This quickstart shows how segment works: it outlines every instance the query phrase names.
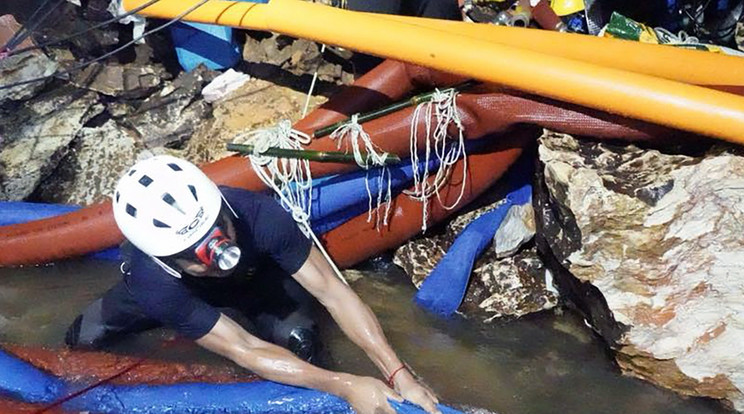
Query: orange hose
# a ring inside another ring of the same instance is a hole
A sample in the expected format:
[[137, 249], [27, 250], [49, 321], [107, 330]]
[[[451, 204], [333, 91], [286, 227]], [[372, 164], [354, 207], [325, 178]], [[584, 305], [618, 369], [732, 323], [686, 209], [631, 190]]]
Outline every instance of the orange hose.
[[[409, 62], [481, 80], [509, 86], [523, 91], [695, 133], [716, 137], [736, 143], [744, 143], [744, 97], [700, 87], [549, 55], [455, 34], [298, 0], [272, 0], [268, 5], [216, 0], [206, 4], [186, 16], [186, 20], [277, 32], [344, 47], [371, 54]], [[143, 10], [143, 14], [154, 17], [172, 18], [184, 10], [197, 4], [197, 0], [163, 0]], [[128, 10], [141, 4], [145, 0], [125, 0], [125, 6]]]

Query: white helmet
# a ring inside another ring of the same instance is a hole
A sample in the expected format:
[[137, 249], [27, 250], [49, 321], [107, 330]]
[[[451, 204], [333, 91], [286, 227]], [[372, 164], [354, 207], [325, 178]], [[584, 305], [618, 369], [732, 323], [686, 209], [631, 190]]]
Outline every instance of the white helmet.
[[217, 186], [197, 167], [188, 161], [165, 155], [160, 155], [139, 162], [129, 169], [118, 182], [113, 198], [113, 208], [115, 221], [122, 232], [129, 241], [146, 254], [156, 257], [168, 256], [181, 252], [199, 241], [210, 229], [217, 219], [221, 209], [222, 196]]

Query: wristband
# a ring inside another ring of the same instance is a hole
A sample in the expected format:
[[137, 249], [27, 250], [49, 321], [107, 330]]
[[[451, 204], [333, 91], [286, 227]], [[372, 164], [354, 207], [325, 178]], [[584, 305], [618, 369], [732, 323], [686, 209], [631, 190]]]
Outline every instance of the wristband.
[[396, 374], [400, 371], [404, 369], [406, 369], [406, 365], [402, 363], [402, 365], [393, 371], [388, 378], [387, 382], [390, 388], [394, 388], [394, 378]]

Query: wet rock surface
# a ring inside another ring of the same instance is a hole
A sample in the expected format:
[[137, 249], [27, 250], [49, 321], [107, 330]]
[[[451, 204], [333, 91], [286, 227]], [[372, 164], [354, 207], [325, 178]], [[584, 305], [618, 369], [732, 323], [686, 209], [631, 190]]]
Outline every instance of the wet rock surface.
[[538, 246], [555, 272], [557, 285], [585, 314], [589, 322], [617, 353], [616, 359], [623, 371], [686, 395], [711, 397], [725, 401], [739, 411], [744, 411], [744, 355], [739, 345], [744, 341], [744, 287], [741, 276], [744, 272], [744, 206], [744, 157], [734, 149], [713, 148], [701, 155], [666, 154], [655, 150], [645, 150], [632, 146], [620, 147], [577, 140], [569, 136], [547, 133], [541, 138], [539, 153], [543, 182], [537, 198]]

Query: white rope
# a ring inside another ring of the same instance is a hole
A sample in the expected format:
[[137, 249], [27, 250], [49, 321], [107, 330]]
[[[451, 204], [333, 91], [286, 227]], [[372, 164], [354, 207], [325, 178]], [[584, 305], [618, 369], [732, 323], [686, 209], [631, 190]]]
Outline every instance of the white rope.
[[[340, 150], [345, 138], [351, 146], [356, 163], [362, 168], [367, 170], [365, 185], [368, 197], [368, 222], [372, 221], [372, 212], [376, 211], [376, 228], [380, 228], [381, 221], [385, 227], [388, 223], [392, 194], [391, 173], [384, 163], [390, 154], [382, 151], [373, 143], [371, 138], [358, 121], [359, 114], [353, 114], [349, 121], [340, 126], [330, 135], [331, 139], [336, 141], [337, 146]], [[376, 197], [376, 205], [373, 205], [373, 196], [369, 184], [369, 169], [379, 166], [383, 166], [378, 177], [378, 189]], [[382, 204], [387, 205], [383, 215], [379, 214]], [[364, 147], [362, 152], [360, 140]], [[363, 151], [366, 156], [362, 156]]]
[[[414, 189], [405, 193], [411, 197], [422, 202], [422, 231], [426, 231], [428, 223], [428, 199], [435, 194], [441, 205], [446, 209], [451, 209], [458, 205], [464, 195], [465, 186], [467, 181], [467, 156], [465, 149], [464, 129], [457, 108], [457, 92], [453, 89], [443, 91], [435, 90], [431, 100], [418, 105], [413, 113], [410, 140], [410, 148]], [[450, 205], [446, 205], [443, 201], [439, 191], [448, 181], [453, 166], [458, 162], [461, 157], [463, 161], [463, 177], [459, 195], [456, 201]], [[420, 133], [419, 128], [419, 120], [423, 115], [425, 128], [422, 139], [426, 140], [424, 148], [424, 163], [421, 171], [419, 165], [418, 142]], [[441, 162], [432, 183], [429, 183], [429, 162], [434, 155]], [[458, 144], [453, 146], [448, 145], [448, 129], [453, 122], [458, 131]], [[436, 126], [432, 127], [432, 119], [436, 119]]]
[[283, 206], [289, 210], [295, 220], [299, 222], [309, 221], [312, 198], [311, 185], [312, 178], [308, 160], [291, 159], [266, 156], [262, 154], [270, 147], [297, 150], [303, 150], [302, 145], [310, 143], [311, 139], [308, 135], [292, 129], [289, 121], [283, 120], [275, 127], [253, 131], [239, 135], [236, 139], [251, 143], [254, 149], [249, 158], [254, 169], [261, 180], [281, 196]]
[[326, 44], [323, 44], [320, 51], [320, 59], [318, 64], [314, 72], [309, 90], [307, 94], [302, 114], [302, 118], [305, 118], [309, 107], [310, 100], [314, 91], [315, 85], [318, 77], [318, 73], [320, 66], [323, 62], [323, 57], [322, 57], [324, 53], [326, 48]]
[[337, 277], [347, 285], [348, 283], [315, 234], [310, 225], [310, 218], [312, 202], [312, 176], [308, 160], [269, 157], [262, 154], [270, 147], [286, 149], [303, 150], [303, 144], [309, 144], [311, 139], [308, 135], [299, 131], [292, 129], [290, 121], [282, 120], [276, 127], [253, 131], [239, 135], [236, 139], [252, 143], [254, 150], [249, 157], [252, 167], [260, 179], [279, 196], [282, 206], [289, 211], [296, 222], [300, 224], [300, 228], [307, 237], [311, 238], [317, 247], [326, 259]]

